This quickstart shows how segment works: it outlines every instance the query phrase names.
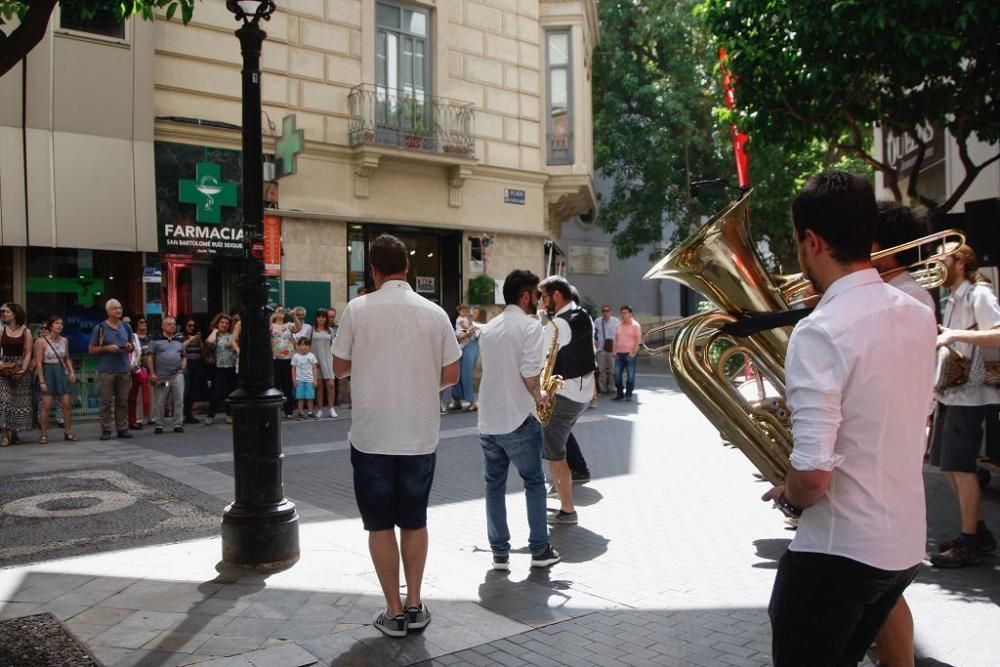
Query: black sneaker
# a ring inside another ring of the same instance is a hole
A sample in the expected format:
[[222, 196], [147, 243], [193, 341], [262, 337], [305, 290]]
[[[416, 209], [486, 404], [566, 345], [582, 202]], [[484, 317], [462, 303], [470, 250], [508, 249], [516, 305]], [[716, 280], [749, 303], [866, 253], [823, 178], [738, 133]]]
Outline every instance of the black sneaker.
[[420, 630], [426, 627], [431, 622], [431, 614], [426, 606], [422, 602], [419, 606], [406, 608], [405, 612], [407, 619], [407, 626], [409, 630]]
[[373, 626], [386, 635], [395, 638], [405, 637], [407, 633], [408, 623], [408, 617], [406, 613], [401, 613], [393, 617], [388, 617], [386, 612], [383, 611], [376, 615], [373, 621]]
[[624, 398], [625, 397], [616, 395], [610, 400], [619, 401], [624, 400]]
[[311, 412], [307, 414], [308, 418], [312, 420], [316, 420], [319, 418], [315, 413]]
[[195, 417], [191, 416], [185, 416], [184, 420], [183, 420], [185, 424], [199, 424], [200, 422]]
[[983, 557], [980, 551], [974, 546], [969, 546], [960, 543], [943, 553], [932, 555], [930, 559], [933, 566], [941, 568], [960, 568], [969, 565], [977, 565], [982, 563]]
[[531, 568], [542, 568], [549, 567], [561, 561], [561, 554], [549, 545], [544, 552], [538, 555], [533, 555], [531, 561]]
[[108, 431], [103, 431], [99, 439], [102, 441], [106, 441], [111, 439], [111, 433]]
[[117, 434], [117, 438], [120, 439], [130, 439], [134, 438], [134, 436], [126, 430], [127, 431], [118, 431]]
[[296, 421], [304, 421], [305, 419], [304, 415], [303, 415], [300, 413], [295, 417]]
[[632, 395], [628, 395], [625, 397], [625, 401], [630, 402], [633, 400]]
[[154, 430], [154, 434], [162, 434], [164, 431], [162, 427], [157, 426]]
[[572, 471], [571, 478], [573, 483], [586, 483], [591, 481], [591, 476], [589, 470], [585, 470], [581, 471]]
[[495, 554], [493, 556], [493, 569], [499, 571], [509, 571], [509, 556], [505, 555], [503, 556]]
[[176, 433], [182, 433], [185, 431], [184, 430], [183, 426], [175, 426], [173, 430]]

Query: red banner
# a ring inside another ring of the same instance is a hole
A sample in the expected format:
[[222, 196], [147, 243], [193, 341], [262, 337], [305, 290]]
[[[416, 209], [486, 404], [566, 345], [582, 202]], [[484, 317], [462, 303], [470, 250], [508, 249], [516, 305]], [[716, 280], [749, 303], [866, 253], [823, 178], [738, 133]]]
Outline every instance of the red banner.
[[265, 275], [272, 277], [280, 276], [281, 272], [281, 220], [280, 216], [265, 215], [263, 220], [264, 230], [263, 228], [264, 244], [263, 250], [265, 269]]
[[[738, 176], [738, 181], [741, 188], [749, 187], [749, 174], [748, 155], [746, 151], [746, 144], [749, 136], [739, 130], [733, 122], [730, 127]], [[734, 79], [727, 65], [727, 56], [725, 48], [719, 48], [719, 60], [723, 75], [724, 98], [726, 106], [730, 111], [735, 109]]]

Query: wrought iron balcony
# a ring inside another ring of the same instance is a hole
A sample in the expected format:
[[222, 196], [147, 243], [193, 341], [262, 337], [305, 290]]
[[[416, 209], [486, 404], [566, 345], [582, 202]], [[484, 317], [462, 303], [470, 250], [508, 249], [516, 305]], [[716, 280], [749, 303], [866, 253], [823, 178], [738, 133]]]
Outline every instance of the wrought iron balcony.
[[371, 84], [363, 84], [353, 88], [349, 96], [350, 119], [348, 128], [350, 146], [375, 145], [435, 153], [444, 153], [464, 158], [475, 159], [474, 123], [475, 110], [472, 104], [454, 102], [446, 99], [427, 96], [421, 91], [399, 90]]

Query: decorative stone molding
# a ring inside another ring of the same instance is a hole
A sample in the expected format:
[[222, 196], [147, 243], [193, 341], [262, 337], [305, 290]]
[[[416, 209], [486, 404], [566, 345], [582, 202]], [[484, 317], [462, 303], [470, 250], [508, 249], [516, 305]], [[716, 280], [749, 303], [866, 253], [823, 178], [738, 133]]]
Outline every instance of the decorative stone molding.
[[355, 197], [363, 199], [369, 198], [369, 178], [379, 165], [381, 157], [379, 154], [365, 151], [359, 151], [355, 157]]
[[455, 208], [460, 208], [463, 204], [463, 189], [466, 179], [470, 177], [472, 173], [472, 169], [468, 166], [462, 165], [457, 165], [448, 168], [449, 196], [449, 206]]

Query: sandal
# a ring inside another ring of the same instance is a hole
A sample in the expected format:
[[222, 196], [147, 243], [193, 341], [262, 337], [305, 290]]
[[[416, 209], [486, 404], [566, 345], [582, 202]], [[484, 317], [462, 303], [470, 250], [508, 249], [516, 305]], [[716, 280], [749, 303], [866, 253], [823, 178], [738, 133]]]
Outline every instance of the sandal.
[[74, 434], [70, 432], [66, 432], [64, 435], [64, 439], [67, 441], [74, 442], [79, 442], [80, 439]]
[[38, 443], [41, 444], [47, 444], [48, 442], [48, 438], [47, 434], [42, 434], [39, 438]]
[[466, 412], [474, 412], [478, 410], [478, 406], [474, 403], [472, 403], [463, 410]]

